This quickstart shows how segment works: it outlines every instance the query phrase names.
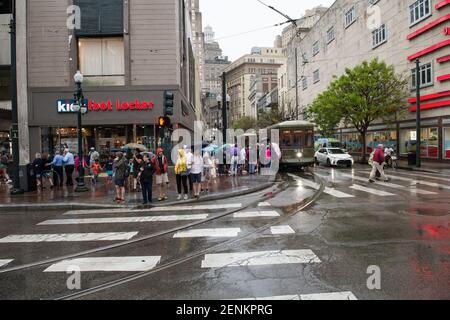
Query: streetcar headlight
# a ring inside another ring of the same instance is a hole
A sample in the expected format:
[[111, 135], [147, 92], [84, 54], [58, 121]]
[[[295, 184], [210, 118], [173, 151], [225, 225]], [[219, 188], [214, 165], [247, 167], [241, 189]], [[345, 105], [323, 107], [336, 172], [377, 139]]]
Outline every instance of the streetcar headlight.
[[303, 153], [299, 152], [298, 151], [297, 156], [298, 158], [302, 158], [303, 157]]

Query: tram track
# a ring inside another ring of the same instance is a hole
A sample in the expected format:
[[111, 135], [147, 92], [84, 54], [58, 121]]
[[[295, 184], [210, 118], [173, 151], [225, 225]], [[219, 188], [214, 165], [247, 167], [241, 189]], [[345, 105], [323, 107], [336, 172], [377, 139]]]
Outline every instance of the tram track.
[[[314, 204], [324, 191], [326, 183], [324, 179], [316, 176], [316, 181], [318, 181], [320, 186], [313, 196], [305, 200], [299, 204], [287, 214], [266, 224], [263, 226], [236, 238], [226, 241], [220, 243], [205, 249], [199, 250], [184, 257], [173, 260], [160, 265], [151, 270], [137, 273], [114, 280], [74, 293], [62, 296], [56, 297], [50, 300], [74, 300], [83, 298], [96, 293], [102, 291], [126, 284], [131, 282], [171, 268], [181, 264], [185, 263], [209, 253], [216, 251], [249, 238], [257, 234], [265, 231], [273, 226], [280, 224], [286, 221]], [[245, 208], [240, 208], [232, 213], [228, 213], [210, 220], [216, 220], [243, 210], [252, 205], [250, 205]], [[277, 193], [284, 191], [279, 189]], [[201, 222], [206, 224], [207, 221]]]

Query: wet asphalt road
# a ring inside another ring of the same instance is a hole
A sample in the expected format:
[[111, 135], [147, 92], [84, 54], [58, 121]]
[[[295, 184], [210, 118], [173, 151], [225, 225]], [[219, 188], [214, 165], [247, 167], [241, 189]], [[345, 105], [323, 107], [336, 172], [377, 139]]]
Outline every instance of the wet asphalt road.
[[[8, 235], [74, 233], [138, 232], [135, 238], [186, 225], [195, 221], [109, 223], [73, 225], [36, 225], [46, 220], [63, 219], [158, 216], [196, 214], [207, 214], [210, 219], [230, 212], [227, 216], [189, 228], [198, 229], [240, 228], [239, 236], [227, 238], [206, 237], [196, 238], [177, 238], [171, 233], [125, 246], [89, 255], [86, 257], [112, 257], [155, 256], [161, 257], [156, 269], [133, 281], [101, 290], [78, 298], [87, 299], [227, 299], [280, 297], [295, 299], [298, 295], [339, 293], [359, 299], [450, 299], [450, 177], [445, 175], [407, 172], [389, 172], [391, 179], [389, 184], [369, 185], [367, 167], [359, 167], [353, 170], [320, 167], [309, 173], [290, 177], [289, 187], [282, 190], [276, 188], [248, 196], [213, 202], [218, 208], [208, 207], [198, 210], [191, 207], [169, 212], [114, 213], [107, 211], [67, 216], [64, 211], [0, 214], [0, 260], [14, 259], [7, 264], [0, 266], [0, 299], [51, 299], [65, 296], [132, 275], [137, 272], [81, 272], [81, 290], [68, 290], [66, 282], [70, 275], [65, 272], [43, 272], [50, 264], [33, 267], [23, 270], [1, 273], [8, 268], [121, 242], [119, 241], [1, 243]], [[281, 262], [269, 254], [262, 254], [258, 263], [248, 258], [242, 258], [237, 265], [232, 264], [233, 257], [227, 256], [230, 262], [218, 267], [201, 266], [206, 254], [233, 253], [283, 252], [283, 250], [310, 250], [320, 262], [307, 261], [292, 263]], [[297, 205], [315, 194], [323, 181], [327, 188], [313, 205], [293, 216], [289, 216]], [[370, 290], [367, 285], [368, 269], [371, 265], [380, 269], [381, 289]], [[234, 217], [232, 212], [275, 212], [280, 217]], [[294, 233], [276, 235], [271, 232], [270, 223], [292, 228]], [[241, 208], [220, 208], [231, 204], [239, 204]], [[161, 270], [157, 268], [173, 262], [179, 262]], [[213, 246], [212, 252], [201, 252]], [[191, 257], [185, 261], [178, 260]]]

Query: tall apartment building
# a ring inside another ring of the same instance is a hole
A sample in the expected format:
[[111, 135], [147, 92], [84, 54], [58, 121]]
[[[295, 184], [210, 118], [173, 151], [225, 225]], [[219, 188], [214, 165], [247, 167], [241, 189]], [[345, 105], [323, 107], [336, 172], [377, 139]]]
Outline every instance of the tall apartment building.
[[[174, 92], [175, 104], [172, 128], [185, 128], [192, 131], [195, 118], [195, 106], [200, 88], [195, 87], [196, 79], [196, 64], [190, 28], [189, 11], [185, 0], [83, 0], [63, 1], [17, 0], [17, 20], [21, 22], [18, 27], [18, 69], [21, 164], [29, 161], [29, 152], [51, 152], [63, 145], [77, 152], [76, 125], [76, 116], [71, 110], [75, 85], [73, 76], [79, 69], [84, 75], [83, 89], [90, 110], [83, 118], [83, 136], [86, 148], [94, 146], [101, 152], [105, 154], [130, 142], [143, 142], [144, 138], [152, 147], [160, 140], [158, 119], [163, 113], [164, 91]], [[81, 28], [73, 28], [73, 16], [67, 14], [68, 4], [80, 7], [81, 17]]]
[[9, 139], [9, 132], [11, 125], [11, 70], [10, 47], [10, 38], [9, 31], [10, 15], [5, 13], [6, 14], [0, 14], [0, 151], [7, 149], [9, 149], [8, 143]]
[[[288, 70], [288, 79], [298, 83], [300, 107], [302, 112], [322, 92], [326, 89], [335, 76], [341, 76], [349, 68], [366, 60], [370, 60], [376, 57], [395, 67], [397, 72], [405, 74], [409, 77], [411, 90], [407, 118], [397, 124], [395, 128], [388, 127], [381, 121], [372, 127], [366, 138], [369, 152], [380, 143], [395, 146], [401, 155], [405, 155], [414, 143], [416, 138], [415, 121], [415, 60], [419, 58], [421, 63], [422, 111], [422, 157], [442, 161], [450, 160], [450, 61], [449, 50], [450, 42], [448, 24], [450, 17], [450, 1], [435, 0], [399, 0], [395, 1], [381, 0], [375, 1], [337, 0], [301, 40], [288, 46], [288, 61], [292, 61], [294, 48], [297, 48], [304, 56], [299, 55], [299, 75], [296, 82], [292, 70]], [[338, 135], [352, 152], [362, 152], [362, 145], [354, 128], [341, 128]], [[380, 21], [376, 21], [376, 16], [371, 16], [372, 12], [379, 12]], [[372, 25], [375, 20], [378, 24]]]
[[224, 70], [231, 62], [229, 61], [227, 56], [223, 56], [223, 52], [218, 42], [214, 41], [215, 37], [215, 34], [211, 26], [207, 26], [204, 31], [205, 37], [205, 82], [204, 91], [206, 95], [205, 114], [205, 120], [208, 125], [208, 127], [213, 128], [220, 125], [222, 120], [222, 116], [217, 103], [217, 96], [222, 95], [222, 74]]
[[194, 53], [196, 57], [196, 61], [198, 66], [199, 75], [202, 91], [204, 90], [205, 86], [205, 47], [204, 49], [205, 41], [205, 36], [203, 32], [203, 23], [202, 14], [200, 10], [199, 0], [187, 0], [187, 2], [190, 14], [191, 27], [193, 43], [193, 47]]
[[257, 110], [256, 106], [249, 97], [252, 97], [252, 82], [255, 78], [260, 76], [262, 81], [263, 93], [267, 93], [274, 87], [278, 85], [278, 69], [286, 62], [281, 48], [253, 48], [252, 53], [243, 56], [235, 61], [225, 69], [226, 74], [227, 90], [230, 97], [230, 117], [232, 122], [244, 116], [248, 116], [257, 118]]

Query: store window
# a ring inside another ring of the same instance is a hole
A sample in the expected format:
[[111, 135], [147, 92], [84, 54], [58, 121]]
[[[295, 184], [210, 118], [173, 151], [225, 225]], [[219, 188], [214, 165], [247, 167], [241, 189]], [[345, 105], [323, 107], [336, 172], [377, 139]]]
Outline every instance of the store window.
[[[437, 159], [439, 151], [439, 133], [438, 128], [423, 128], [421, 131], [421, 156], [425, 158], [430, 158]], [[400, 153], [404, 155], [410, 152], [416, 152], [417, 149], [416, 144], [417, 140], [416, 129], [406, 129], [400, 131]]]
[[366, 137], [366, 153], [370, 153], [377, 148], [378, 145], [382, 144], [386, 147], [391, 147], [395, 150], [397, 150], [397, 135], [396, 131], [384, 131], [380, 132], [369, 132]]
[[343, 148], [347, 150], [348, 152], [353, 153], [362, 153], [363, 147], [362, 148], [362, 143], [360, 139], [360, 135], [357, 133], [343, 133], [342, 136]]
[[80, 38], [78, 42], [79, 52], [79, 67], [85, 78], [83, 85], [124, 85], [124, 43], [122, 37], [109, 37], [105, 38]]
[[444, 128], [443, 153], [444, 153], [443, 156], [445, 159], [450, 159], [450, 127], [448, 128]]

